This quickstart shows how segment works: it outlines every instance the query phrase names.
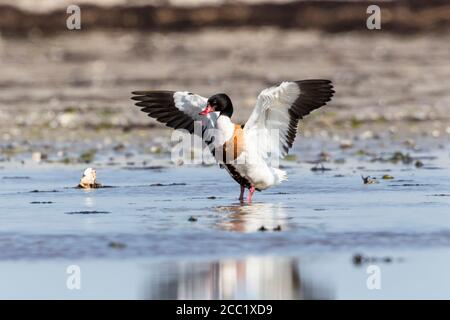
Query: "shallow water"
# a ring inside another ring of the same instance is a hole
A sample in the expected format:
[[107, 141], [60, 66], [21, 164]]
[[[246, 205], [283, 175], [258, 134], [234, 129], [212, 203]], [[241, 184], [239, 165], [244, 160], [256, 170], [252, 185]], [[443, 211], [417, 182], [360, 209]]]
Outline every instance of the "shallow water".
[[[283, 298], [288, 299], [311, 298], [428, 298], [450, 298], [450, 277], [445, 270], [450, 258], [450, 216], [450, 173], [448, 169], [448, 150], [442, 149], [432, 153], [423, 169], [408, 165], [365, 161], [349, 156], [343, 164], [328, 163], [329, 171], [312, 171], [314, 164], [291, 161], [282, 162], [289, 175], [289, 181], [275, 188], [256, 193], [252, 204], [240, 204], [237, 200], [240, 188], [218, 167], [187, 166], [146, 169], [99, 165], [97, 171], [100, 182], [110, 187], [86, 191], [74, 188], [84, 167], [80, 165], [29, 164], [5, 163], [0, 171], [1, 222], [0, 227], [0, 268], [4, 271], [0, 277], [0, 297], [51, 298]], [[73, 264], [79, 265], [83, 275], [83, 290], [67, 290], [66, 285], [66, 267]], [[382, 272], [382, 290], [368, 290], [366, 285], [368, 265], [378, 265]], [[380, 183], [368, 185], [362, 183], [361, 174], [375, 176]], [[372, 260], [354, 264], [351, 259], [358, 252]], [[394, 176], [393, 180], [380, 179], [384, 173]]]

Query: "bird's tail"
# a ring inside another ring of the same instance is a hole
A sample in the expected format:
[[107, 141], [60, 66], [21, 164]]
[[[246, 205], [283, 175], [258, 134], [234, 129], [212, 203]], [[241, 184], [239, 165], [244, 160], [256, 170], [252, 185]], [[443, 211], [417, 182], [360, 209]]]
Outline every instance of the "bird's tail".
[[287, 174], [285, 171], [275, 168], [272, 167], [273, 173], [274, 173], [275, 181], [276, 184], [279, 184], [284, 181], [288, 179]]

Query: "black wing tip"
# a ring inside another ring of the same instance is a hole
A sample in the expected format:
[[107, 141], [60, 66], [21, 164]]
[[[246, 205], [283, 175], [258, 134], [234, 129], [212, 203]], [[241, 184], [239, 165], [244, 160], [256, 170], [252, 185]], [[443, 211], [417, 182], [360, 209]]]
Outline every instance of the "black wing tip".
[[331, 100], [335, 93], [334, 86], [332, 81], [327, 79], [309, 79], [305, 80], [293, 81], [299, 86], [300, 90], [309, 95], [320, 97], [326, 101], [323, 102], [327, 102]]
[[324, 88], [332, 89], [334, 86], [332, 81], [331, 80], [319, 79], [309, 79], [311, 80], [307, 80], [293, 81], [298, 85], [304, 87], [320, 89], [320, 88]]
[[177, 91], [165, 90], [139, 90], [137, 91], [132, 91], [131, 94], [136, 96], [140, 96], [157, 95], [172, 95]]
[[302, 80], [298, 80], [293, 82], [300, 83], [308, 83], [325, 84], [332, 84], [332, 81], [328, 79], [306, 79]]
[[321, 86], [325, 88], [326, 87], [333, 88], [333, 83], [331, 80], [325, 79], [309, 79], [305, 80], [301, 80], [293, 81], [300, 86], [315, 87], [321, 87]]

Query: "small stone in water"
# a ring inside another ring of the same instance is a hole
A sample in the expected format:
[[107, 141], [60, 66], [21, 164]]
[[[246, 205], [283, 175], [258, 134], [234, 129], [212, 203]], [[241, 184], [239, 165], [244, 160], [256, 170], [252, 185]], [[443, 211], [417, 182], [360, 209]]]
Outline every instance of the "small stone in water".
[[32, 159], [33, 161], [38, 163], [41, 162], [42, 158], [42, 154], [39, 152], [33, 152], [32, 155]]
[[340, 144], [340, 148], [342, 149], [346, 149], [354, 147], [353, 146], [353, 142], [350, 140], [341, 140]]
[[422, 166], [424, 165], [422, 161], [418, 160], [415, 162], [415, 166], [418, 168], [424, 167]]
[[190, 222], [194, 222], [198, 221], [198, 219], [192, 216], [187, 220]]
[[96, 170], [92, 168], [87, 168], [84, 172], [82, 177], [78, 186], [80, 188], [86, 189], [95, 188], [100, 188], [101, 184], [96, 181]]
[[262, 225], [262, 226], [257, 230], [262, 232], [267, 231], [267, 228]]
[[89, 150], [84, 152], [80, 155], [79, 160], [80, 162], [85, 163], [89, 163], [93, 162], [93, 161], [95, 157], [96, 151], [95, 149], [91, 149]]
[[362, 176], [361, 176], [363, 180], [364, 184], [375, 184], [379, 182], [375, 179], [377, 178], [372, 178], [369, 176], [366, 177]]
[[384, 175], [383, 175], [382, 179], [389, 180], [394, 179], [394, 177], [390, 175], [386, 174]]
[[360, 254], [355, 254], [353, 257], [353, 263], [356, 265], [358, 265], [362, 264], [362, 263], [364, 259], [362, 255]]
[[122, 243], [118, 242], [116, 242], [112, 241], [114, 242], [110, 242], [108, 246], [112, 248], [118, 249], [122, 249], [126, 247], [126, 245]]
[[297, 160], [297, 156], [292, 154], [288, 155], [287, 154], [284, 158], [284, 160], [289, 161], [295, 161]]
[[150, 148], [150, 152], [153, 153], [158, 154], [162, 153], [162, 148], [158, 146], [153, 146]]
[[371, 139], [374, 137], [374, 133], [371, 131], [369, 130], [364, 132], [360, 135], [360, 139], [364, 140]]

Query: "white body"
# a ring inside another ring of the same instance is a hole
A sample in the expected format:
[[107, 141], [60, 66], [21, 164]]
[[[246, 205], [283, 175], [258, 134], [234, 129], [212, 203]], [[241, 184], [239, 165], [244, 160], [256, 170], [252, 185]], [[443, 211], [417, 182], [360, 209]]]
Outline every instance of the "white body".
[[[283, 146], [287, 144], [285, 140], [289, 122], [289, 109], [293, 102], [298, 98], [300, 91], [297, 85], [291, 82], [283, 82], [279, 86], [266, 89], [262, 91], [258, 97], [254, 110], [251, 115], [244, 128], [244, 150], [233, 163], [234, 166], [240, 175], [248, 179], [255, 188], [263, 190], [278, 184], [287, 179], [286, 172], [270, 165], [269, 153], [271, 158], [279, 158], [286, 155]], [[219, 132], [219, 136], [228, 138], [224, 141], [221, 139], [219, 143], [227, 142], [233, 135], [235, 126], [227, 116], [220, 116], [217, 120], [216, 128]]]
[[[221, 108], [217, 108], [217, 104], [208, 105], [208, 99], [190, 92], [170, 91], [136, 91], [131, 99], [139, 101], [135, 104], [150, 116], [174, 129], [186, 129], [189, 133], [202, 137], [203, 141], [218, 161], [241, 186], [241, 194], [240, 199], [242, 200], [244, 188], [249, 188], [249, 202], [255, 189], [263, 190], [278, 184], [287, 179], [286, 173], [278, 168], [279, 159], [283, 158], [293, 145], [297, 132], [299, 120], [314, 110], [324, 105], [330, 100], [334, 92], [331, 81], [322, 79], [308, 79], [310, 80], [289, 81], [263, 90], [259, 95], [254, 109], [243, 129], [233, 123], [228, 115], [232, 115], [231, 100], [224, 94], [218, 94], [227, 98], [225, 106], [221, 103]], [[224, 157], [233, 159], [224, 162]]]

